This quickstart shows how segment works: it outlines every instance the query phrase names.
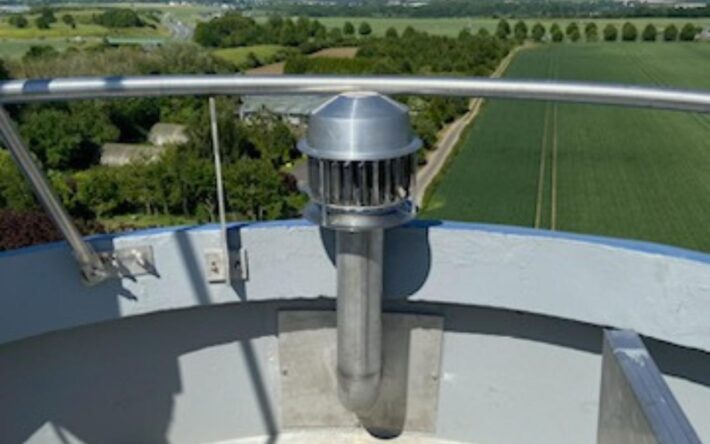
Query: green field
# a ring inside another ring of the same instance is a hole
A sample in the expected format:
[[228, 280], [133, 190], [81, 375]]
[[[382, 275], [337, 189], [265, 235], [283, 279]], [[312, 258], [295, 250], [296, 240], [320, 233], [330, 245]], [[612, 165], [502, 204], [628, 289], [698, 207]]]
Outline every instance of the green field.
[[[24, 14], [29, 21], [29, 25], [25, 28], [17, 28], [8, 23], [9, 15], [0, 16], [0, 58], [21, 58], [32, 45], [47, 45], [52, 46], [61, 51], [71, 47], [81, 47], [99, 43], [104, 38], [144, 38], [149, 39], [164, 38], [169, 35], [168, 30], [163, 26], [149, 20], [144, 16], [147, 22], [155, 25], [155, 29], [150, 27], [132, 28], [120, 28], [110, 29], [93, 23], [92, 17], [103, 10], [94, 8], [65, 7], [57, 9], [55, 13], [58, 22], [52, 24], [50, 29], [40, 30], [35, 25], [36, 14]], [[71, 27], [62, 22], [61, 16], [66, 13], [71, 14], [76, 21], [76, 28]]]
[[215, 50], [213, 54], [217, 57], [239, 66], [247, 61], [247, 57], [249, 53], [254, 53], [259, 60], [263, 62], [270, 57], [286, 47], [278, 45], [267, 45], [269, 44], [232, 48], [227, 48]]
[[[598, 106], [491, 100], [478, 117], [430, 195], [423, 217], [509, 224], [655, 241], [710, 252], [710, 116], [695, 114]], [[701, 88], [710, 89], [710, 44], [615, 43], [611, 44], [550, 45], [520, 52], [510, 67], [506, 77], [547, 78]]]

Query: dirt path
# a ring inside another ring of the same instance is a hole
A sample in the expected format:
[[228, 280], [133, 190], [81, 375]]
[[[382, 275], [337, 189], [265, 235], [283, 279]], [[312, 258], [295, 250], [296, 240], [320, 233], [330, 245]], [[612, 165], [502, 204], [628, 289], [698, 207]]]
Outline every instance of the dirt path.
[[547, 146], [548, 141], [547, 140], [549, 121], [550, 109], [550, 104], [548, 103], [545, 108], [545, 116], [543, 130], [543, 134], [540, 153], [540, 160], [538, 184], [536, 207], [534, 226], [536, 228], [540, 228], [542, 220], [542, 211], [544, 196], [544, 188], [546, 168]]
[[[416, 202], [418, 206], [422, 205], [427, 189], [441, 170], [445, 164], [447, 159], [453, 150], [467, 126], [476, 118], [484, 102], [483, 98], [474, 98], [469, 103], [469, 111], [465, 114], [441, 130], [437, 145], [437, 149], [429, 153], [427, 157], [427, 163], [417, 172], [417, 184], [418, 190], [416, 198]], [[491, 74], [490, 78], [498, 78], [502, 76], [510, 64], [514, 56], [521, 50], [529, 48], [531, 45], [523, 45], [515, 48], [503, 59], [497, 69]]]
[[551, 205], [550, 228], [552, 230], [556, 230], [557, 222], [557, 154], [558, 150], [557, 148], [558, 144], [557, 123], [557, 112], [558, 108], [557, 104], [554, 104], [553, 112], [552, 149], [551, 182]]
[[[542, 144], [540, 154], [540, 160], [538, 184], [535, 213], [534, 228], [543, 228], [543, 213], [545, 205], [545, 186], [547, 182], [548, 145], [551, 145], [549, 149], [549, 161], [550, 207], [549, 230], [557, 230], [557, 176], [558, 142], [558, 104], [553, 102], [548, 102], [545, 108], [545, 116], [543, 130]], [[557, 78], [558, 70], [557, 60], [550, 60], [550, 65], [548, 77], [555, 79]], [[550, 125], [550, 113], [552, 115], [551, 128]]]

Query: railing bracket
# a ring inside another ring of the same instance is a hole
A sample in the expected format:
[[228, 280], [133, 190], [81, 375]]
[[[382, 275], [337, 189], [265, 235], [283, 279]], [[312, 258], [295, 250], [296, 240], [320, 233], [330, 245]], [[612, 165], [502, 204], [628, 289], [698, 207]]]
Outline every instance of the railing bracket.
[[131, 247], [102, 252], [98, 252], [97, 254], [104, 266], [109, 277], [130, 278], [143, 275], [157, 275], [153, 250], [151, 246], [140, 246], [136, 247]]
[[248, 261], [246, 249], [241, 248], [237, 250], [229, 250], [229, 258], [230, 270], [226, 270], [225, 265], [228, 261], [225, 261], [224, 253], [222, 249], [210, 249], [205, 251], [205, 270], [208, 283], [215, 283], [226, 282], [229, 276], [232, 281], [244, 281], [248, 280]]

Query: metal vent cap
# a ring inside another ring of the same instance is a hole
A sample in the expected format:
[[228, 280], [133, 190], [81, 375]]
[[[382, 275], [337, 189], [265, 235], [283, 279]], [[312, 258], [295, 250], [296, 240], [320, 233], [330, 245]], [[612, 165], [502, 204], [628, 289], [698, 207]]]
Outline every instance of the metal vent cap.
[[371, 92], [351, 92], [336, 96], [322, 105], [314, 111], [310, 118], [306, 137], [298, 143], [298, 149], [305, 154], [316, 158], [347, 161], [352, 160], [364, 161], [389, 159], [403, 156], [414, 152], [421, 147], [422, 141], [415, 136], [410, 125], [407, 107], [385, 96]]

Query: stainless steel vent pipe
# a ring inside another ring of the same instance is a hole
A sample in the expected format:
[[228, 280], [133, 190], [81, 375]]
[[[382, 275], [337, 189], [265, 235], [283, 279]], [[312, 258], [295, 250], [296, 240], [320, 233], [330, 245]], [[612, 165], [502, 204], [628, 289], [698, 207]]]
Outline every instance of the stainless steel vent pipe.
[[406, 107], [377, 93], [358, 92], [338, 95], [314, 111], [310, 119], [307, 135], [297, 146], [308, 157], [309, 183], [311, 201], [306, 210], [306, 217], [313, 222], [336, 231], [337, 299], [337, 372], [339, 397], [345, 407], [358, 414], [366, 413], [377, 401], [382, 369], [382, 340], [381, 303], [383, 287], [383, 263], [384, 229], [405, 223], [415, 215], [413, 196], [415, 191], [416, 151], [422, 143], [412, 132]]

